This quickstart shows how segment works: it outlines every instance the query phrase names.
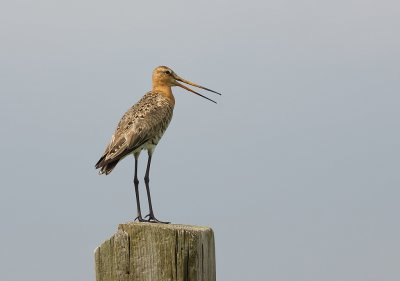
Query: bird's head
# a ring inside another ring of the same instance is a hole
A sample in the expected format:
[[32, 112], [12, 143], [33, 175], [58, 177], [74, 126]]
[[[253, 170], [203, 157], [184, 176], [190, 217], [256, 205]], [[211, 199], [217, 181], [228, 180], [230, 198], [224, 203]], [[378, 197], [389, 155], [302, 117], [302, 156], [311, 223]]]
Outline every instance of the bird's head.
[[182, 84], [178, 82], [178, 81], [212, 92], [221, 95], [221, 94], [212, 90], [196, 84], [180, 77], [172, 70], [168, 67], [164, 66], [160, 66], [156, 68], [155, 68], [152, 76], [153, 88], [160, 87], [169, 87], [178, 86], [184, 89], [202, 97], [216, 103], [215, 101], [198, 93]]

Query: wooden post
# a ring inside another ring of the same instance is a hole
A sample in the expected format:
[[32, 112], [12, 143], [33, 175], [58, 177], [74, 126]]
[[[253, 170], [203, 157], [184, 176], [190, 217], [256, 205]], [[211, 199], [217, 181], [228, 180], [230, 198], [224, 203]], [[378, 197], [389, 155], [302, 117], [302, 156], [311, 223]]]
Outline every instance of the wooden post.
[[142, 223], [127, 223], [119, 225], [117, 233], [95, 250], [96, 281], [211, 281], [216, 281], [214, 234], [211, 228], [185, 225]]

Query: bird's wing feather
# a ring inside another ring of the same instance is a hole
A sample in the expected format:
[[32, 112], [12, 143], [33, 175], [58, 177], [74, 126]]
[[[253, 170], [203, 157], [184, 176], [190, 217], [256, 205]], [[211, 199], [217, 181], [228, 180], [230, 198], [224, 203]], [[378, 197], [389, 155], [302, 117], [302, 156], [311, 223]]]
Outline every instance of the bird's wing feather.
[[157, 102], [156, 98], [148, 93], [136, 104], [127, 111], [121, 119], [114, 134], [113, 135], [110, 142], [105, 151], [105, 161], [109, 162], [125, 156], [141, 146], [154, 137], [157, 132], [162, 128], [159, 127], [165, 125], [165, 119], [170, 119], [169, 114], [172, 118], [172, 110], [163, 104], [164, 100], [162, 99]]

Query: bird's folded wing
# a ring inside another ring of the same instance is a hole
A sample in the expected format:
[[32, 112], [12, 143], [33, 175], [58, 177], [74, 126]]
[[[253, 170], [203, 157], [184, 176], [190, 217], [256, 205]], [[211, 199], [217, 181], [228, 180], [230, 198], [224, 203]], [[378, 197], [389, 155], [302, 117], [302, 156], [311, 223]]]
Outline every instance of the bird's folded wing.
[[111, 161], [120, 158], [124, 157], [147, 142], [149, 137], [147, 133], [146, 134], [147, 130], [143, 130], [142, 125], [138, 128], [130, 128], [130, 130], [126, 131], [121, 134], [114, 136], [112, 141], [109, 145], [105, 161]]
[[113, 136], [104, 154], [106, 162], [110, 162], [124, 157], [140, 147], [161, 132], [165, 131], [172, 116], [173, 107], [163, 97], [148, 93], [136, 104], [131, 109], [127, 111], [121, 119]]

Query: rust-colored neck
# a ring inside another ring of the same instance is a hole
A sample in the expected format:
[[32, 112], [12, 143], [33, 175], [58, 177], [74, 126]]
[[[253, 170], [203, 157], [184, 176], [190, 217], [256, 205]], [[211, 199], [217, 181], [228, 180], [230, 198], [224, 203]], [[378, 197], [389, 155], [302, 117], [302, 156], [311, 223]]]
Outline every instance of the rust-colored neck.
[[162, 95], [168, 99], [172, 104], [174, 107], [175, 103], [175, 99], [173, 95], [171, 87], [166, 85], [153, 85], [153, 92], [156, 92]]

